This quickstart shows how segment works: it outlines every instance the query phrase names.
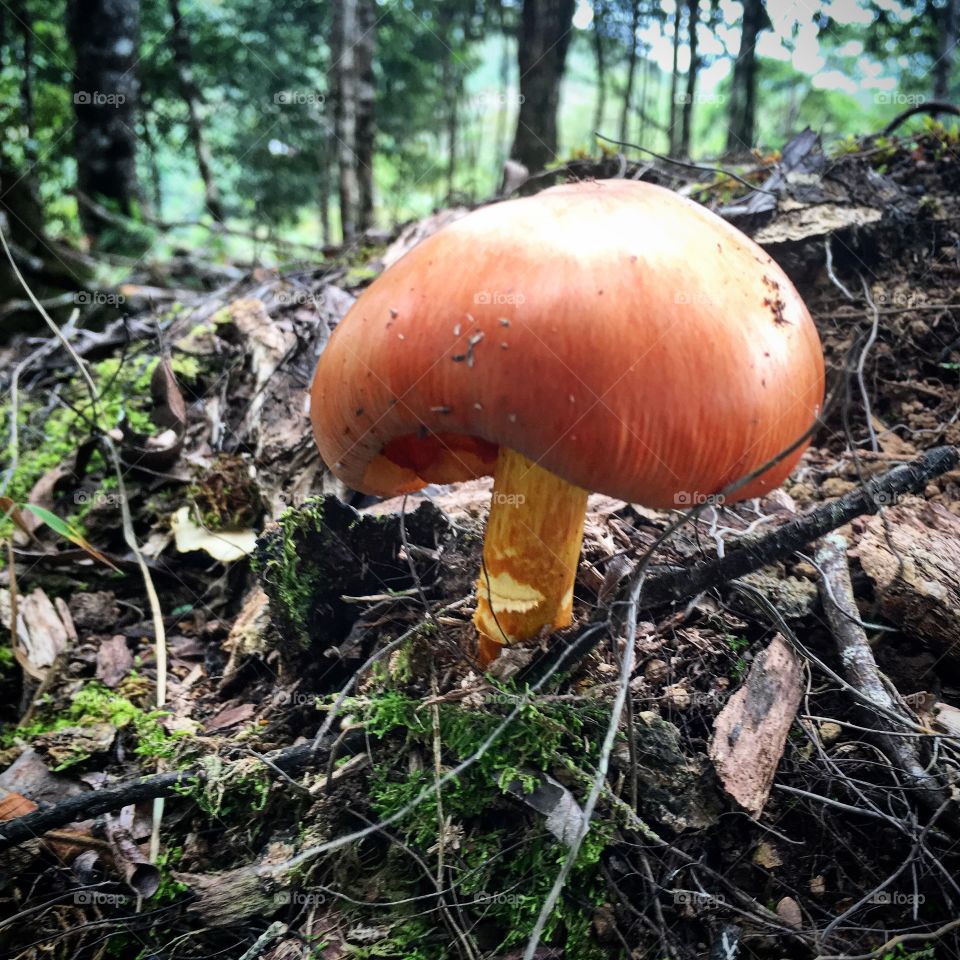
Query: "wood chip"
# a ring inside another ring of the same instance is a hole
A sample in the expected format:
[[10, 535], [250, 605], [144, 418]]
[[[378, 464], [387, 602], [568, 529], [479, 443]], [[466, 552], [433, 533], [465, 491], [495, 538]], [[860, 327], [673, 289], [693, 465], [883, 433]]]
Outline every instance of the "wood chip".
[[800, 663], [782, 637], [778, 634], [765, 651], [758, 655], [743, 686], [734, 693], [716, 719], [714, 736], [710, 746], [710, 755], [725, 790], [756, 819], [762, 812], [770, 792], [776, 770], [802, 695]]

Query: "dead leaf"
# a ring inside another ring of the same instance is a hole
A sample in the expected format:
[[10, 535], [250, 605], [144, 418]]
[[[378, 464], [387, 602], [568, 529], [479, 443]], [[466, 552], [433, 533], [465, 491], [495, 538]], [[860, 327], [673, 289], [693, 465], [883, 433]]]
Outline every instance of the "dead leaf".
[[96, 677], [106, 686], [112, 689], [116, 688], [127, 675], [133, 667], [133, 657], [127, 645], [126, 638], [122, 635], [116, 635], [101, 643], [97, 653]]
[[236, 705], [227, 705], [205, 723], [204, 730], [207, 734], [236, 725], [250, 719], [255, 713], [255, 706], [249, 702]]

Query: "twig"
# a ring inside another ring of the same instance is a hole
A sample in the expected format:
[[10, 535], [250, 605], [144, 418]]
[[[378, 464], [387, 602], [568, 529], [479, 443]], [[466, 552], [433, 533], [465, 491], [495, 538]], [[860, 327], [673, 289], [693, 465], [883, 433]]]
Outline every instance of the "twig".
[[[821, 598], [827, 619], [835, 639], [848, 681], [870, 701], [885, 711], [897, 711], [897, 705], [884, 686], [865, 632], [860, 625], [846, 557], [847, 541], [842, 535], [835, 533], [824, 538], [815, 558], [822, 570]], [[902, 770], [912, 785], [918, 788], [917, 797], [924, 805], [939, 807], [944, 801], [942, 784], [924, 768], [919, 756], [916, 743], [912, 740], [887, 736], [882, 732], [873, 736], [888, 759]]]
[[855, 955], [819, 955], [815, 960], [874, 960], [878, 958], [893, 955], [896, 948], [900, 945], [938, 940], [960, 926], [960, 918], [957, 918], [932, 931], [921, 933], [908, 933], [895, 936], [873, 951], [865, 954]]
[[705, 166], [675, 159], [658, 153], [638, 145], [609, 138], [595, 131], [597, 138], [622, 147], [626, 147], [644, 152], [662, 161], [696, 171], [701, 172], [722, 174], [740, 183], [755, 192], [776, 195], [775, 191], [768, 190], [751, 183], [744, 178], [735, 173], [722, 168]]

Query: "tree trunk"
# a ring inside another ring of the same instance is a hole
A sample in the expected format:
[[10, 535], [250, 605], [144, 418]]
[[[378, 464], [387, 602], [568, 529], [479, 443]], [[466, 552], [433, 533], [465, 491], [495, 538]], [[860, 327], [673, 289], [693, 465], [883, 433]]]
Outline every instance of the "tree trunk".
[[631, 20], [627, 75], [623, 106], [620, 120], [619, 137], [620, 141], [626, 141], [629, 128], [629, 119], [631, 108], [637, 60], [637, 32], [639, 25], [640, 5], [639, 0], [631, 0]]
[[170, 38], [172, 54], [178, 73], [182, 96], [188, 111], [188, 133], [195, 152], [198, 169], [204, 186], [206, 210], [215, 221], [223, 221], [224, 215], [219, 192], [212, 173], [212, 159], [204, 134], [201, 116], [202, 95], [193, 78], [193, 59], [189, 35], [183, 23], [178, 0], [169, 0], [169, 9], [173, 22]]
[[21, 2], [15, 6], [15, 18], [22, 40], [21, 75], [21, 99], [23, 120], [27, 130], [28, 138], [24, 148], [28, 165], [32, 167], [37, 161], [35, 118], [33, 89], [34, 71], [33, 38], [33, 25], [30, 12], [25, 3]]
[[606, 66], [603, 31], [605, 15], [605, 0], [594, 0], [593, 39], [595, 62], [597, 78], [597, 96], [593, 124], [593, 132], [602, 132], [606, 98]]
[[374, 31], [376, 18], [373, 0], [337, 0], [333, 5], [331, 56], [332, 70], [329, 86], [334, 99], [334, 132], [337, 156], [339, 201], [343, 242], [348, 243], [371, 224], [373, 207], [373, 182], [372, 173], [374, 126], [374, 100], [373, 65]]
[[951, 78], [955, 60], [955, 51], [958, 35], [958, 23], [960, 23], [960, 0], [947, 0], [946, 5], [942, 12], [943, 20], [942, 28], [939, 32], [938, 55], [934, 67], [933, 100], [949, 100]]
[[747, 152], [753, 145], [754, 138], [757, 67], [755, 47], [759, 33], [769, 24], [763, 5], [763, 0], [744, 0], [744, 7], [740, 49], [734, 67], [731, 85], [731, 97], [726, 152], [732, 154]]
[[558, 147], [557, 115], [561, 83], [572, 27], [571, 23], [576, 0], [524, 0], [518, 39], [518, 59], [521, 100], [516, 133], [510, 156], [525, 165], [531, 173], [541, 171], [556, 158]]
[[502, 1], [498, 5], [499, 28], [503, 41], [499, 77], [499, 94], [498, 109], [494, 140], [494, 189], [497, 189], [502, 177], [504, 162], [506, 158], [507, 119], [509, 112], [509, 102], [510, 45], [506, 27], [504, 7]]
[[373, 66], [375, 54], [377, 17], [376, 0], [359, 0], [359, 22], [360, 30], [356, 49], [358, 85], [357, 92], [356, 162], [359, 193], [359, 203], [357, 225], [361, 233], [372, 227], [374, 218], [374, 179], [373, 172], [376, 128], [375, 119], [375, 104], [376, 92]]
[[[136, 72], [138, 54], [139, 0], [69, 0], [67, 12], [68, 33], [75, 55], [74, 90], [75, 127], [74, 136], [78, 188], [83, 194], [125, 215], [131, 215], [138, 193], [136, 171], [136, 115], [139, 89]], [[80, 216], [84, 228], [96, 241], [108, 225], [81, 203]]]
[[669, 140], [668, 151], [670, 155], [676, 155], [678, 138], [677, 129], [677, 109], [679, 73], [678, 60], [682, 7], [680, 0], [676, 0], [673, 30], [672, 66], [670, 92], [669, 115]]
[[686, 90], [682, 107], [682, 124], [680, 146], [680, 152], [683, 157], [690, 157], [691, 133], [694, 103], [696, 95], [696, 85], [699, 62], [697, 54], [697, 29], [699, 18], [699, 5], [698, 0], [688, 0], [688, 42], [690, 53], [690, 62], [687, 74]]

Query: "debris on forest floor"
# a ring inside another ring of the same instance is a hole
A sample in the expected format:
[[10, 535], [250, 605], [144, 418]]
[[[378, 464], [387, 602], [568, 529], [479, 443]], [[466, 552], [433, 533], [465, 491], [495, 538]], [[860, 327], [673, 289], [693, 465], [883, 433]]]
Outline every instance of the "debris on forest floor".
[[[1, 652], [0, 815], [0, 950], [15, 956], [96, 948], [108, 924], [114, 953], [174, 953], [171, 938], [191, 938], [181, 955], [241, 954], [269, 932], [265, 956], [371, 957], [519, 957], [574, 837], [598, 770], [626, 644], [623, 596], [641, 558], [655, 550], [640, 603], [627, 701], [586, 839], [543, 937], [540, 956], [722, 956], [725, 943], [756, 956], [877, 956], [900, 935], [909, 949], [957, 948], [960, 719], [960, 420], [956, 134], [930, 121], [919, 131], [845, 142], [826, 151], [808, 133], [736, 178], [660, 164], [624, 165], [718, 209], [757, 238], [792, 273], [824, 339], [833, 399], [822, 428], [783, 491], [737, 506], [700, 505], [664, 544], [658, 542], [675, 516], [603, 497], [590, 497], [573, 626], [530, 649], [508, 651], [489, 675], [475, 667], [471, 618], [490, 484], [480, 480], [379, 503], [349, 492], [322, 467], [313, 444], [305, 398], [317, 356], [360, 285], [459, 210], [414, 223], [358, 263], [355, 253], [282, 274], [260, 269], [186, 305], [156, 297], [157, 312], [76, 331], [74, 344], [99, 393], [95, 404], [64, 352], [29, 338], [7, 346], [3, 440], [14, 452], [0, 492], [8, 506], [40, 505], [69, 527], [5, 521], [0, 571], [0, 618], [15, 640]], [[165, 636], [164, 673], [141, 570], [156, 584]], [[160, 859], [145, 866], [154, 800], [163, 797]], [[114, 430], [127, 468], [118, 479], [97, 430]], [[618, 172], [614, 153], [555, 173]], [[140, 554], [124, 538], [121, 508], [129, 511]], [[168, 691], [162, 710], [155, 707], [161, 672]]]

